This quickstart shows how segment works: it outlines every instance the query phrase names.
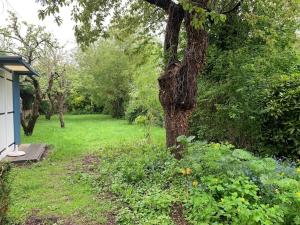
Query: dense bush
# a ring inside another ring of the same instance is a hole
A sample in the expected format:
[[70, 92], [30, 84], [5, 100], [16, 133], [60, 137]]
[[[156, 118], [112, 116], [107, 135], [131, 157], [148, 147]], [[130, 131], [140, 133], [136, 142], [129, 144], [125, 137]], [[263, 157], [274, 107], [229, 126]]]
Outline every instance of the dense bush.
[[11, 168], [9, 163], [6, 163], [0, 162], [0, 225], [6, 225], [7, 223], [6, 217], [9, 204], [9, 199], [10, 187], [8, 179], [8, 176], [10, 169]]
[[127, 119], [130, 124], [133, 124], [138, 116], [145, 115], [147, 114], [145, 113], [147, 113], [145, 109], [142, 108], [144, 107], [139, 106], [141, 107], [133, 107], [132, 109], [128, 110], [128, 112], [126, 114]]
[[[271, 103], [272, 91], [282, 80], [280, 76], [292, 77], [299, 69], [299, 56], [297, 51], [299, 44], [299, 37], [295, 34], [299, 26], [298, 18], [294, 12], [298, 10], [300, 5], [295, 2], [275, 0], [277, 1], [255, 1], [255, 8], [248, 7], [246, 3], [240, 12], [227, 15], [226, 22], [210, 30], [210, 43], [207, 60], [207, 65], [198, 82], [198, 106], [191, 122], [192, 133], [202, 140], [217, 142], [228, 141], [234, 145], [256, 151], [268, 149], [274, 149], [272, 154], [289, 156], [298, 151], [294, 143], [290, 144], [288, 139], [293, 139], [297, 136], [284, 131], [284, 134], [279, 134], [284, 121], [270, 125], [274, 119], [272, 112], [268, 109]], [[299, 83], [299, 74], [290, 79], [290, 85], [286, 85], [283, 90], [290, 98], [280, 99], [274, 96], [279, 101], [283, 100], [287, 103], [276, 103], [276, 110], [285, 112], [281, 120], [295, 120], [290, 118], [283, 118], [293, 114], [297, 119], [297, 100], [296, 93], [289, 93], [294, 91]], [[281, 150], [283, 144], [289, 144], [289, 149]], [[272, 135], [278, 136], [274, 141]]]
[[41, 103], [39, 112], [43, 114], [46, 114], [50, 109], [50, 102], [47, 100], [42, 100]]
[[158, 98], [159, 89], [157, 80], [161, 69], [160, 65], [162, 60], [161, 53], [161, 46], [156, 43], [149, 43], [142, 47], [142, 51], [136, 56], [137, 60], [135, 62], [132, 70], [133, 76], [132, 84], [129, 103], [126, 110], [126, 117], [130, 123], [134, 122], [138, 116], [144, 116], [149, 113], [154, 119], [156, 125], [163, 125], [163, 111]]
[[282, 156], [287, 156], [296, 158], [300, 158], [300, 74], [295, 74], [291, 76], [283, 76], [274, 82], [264, 99], [265, 103], [265, 107], [262, 113], [262, 128], [263, 132], [262, 136], [265, 146], [269, 146], [275, 154]]
[[[103, 113], [109, 114], [115, 118], [122, 118], [125, 114], [126, 106], [129, 100], [130, 84], [131, 84], [132, 74], [130, 70], [131, 66], [131, 59], [126, 53], [124, 43], [112, 38], [107, 40], [101, 39], [83, 52], [78, 51], [77, 60], [79, 65], [77, 73], [77, 91], [72, 93], [74, 98], [72, 102], [74, 106], [78, 105], [81, 109], [83, 105], [85, 110], [90, 110], [90, 108], [95, 106], [99, 109], [103, 108]], [[86, 100], [88, 100], [90, 104], [86, 105]]]
[[300, 119], [300, 75], [296, 73], [292, 75], [276, 76], [261, 78], [257, 76], [235, 77], [230, 78], [228, 82], [221, 84], [215, 89], [210, 81], [203, 79], [199, 82], [199, 88], [200, 94], [198, 98], [198, 107], [191, 121], [191, 132], [200, 139], [217, 142], [228, 141], [238, 146], [247, 148], [250, 150], [277, 156], [283, 156], [291, 158], [299, 158], [299, 148], [300, 132], [299, 127]]
[[193, 169], [190, 180], [196, 180], [200, 183], [191, 190], [191, 194], [186, 203], [188, 218], [195, 224], [202, 222], [212, 224], [300, 224], [300, 218], [298, 214], [300, 207], [300, 172], [294, 164], [283, 163], [270, 158], [259, 158], [255, 157], [249, 152], [239, 149], [234, 149], [233, 146], [216, 144], [195, 144], [190, 149], [183, 163]]
[[98, 184], [102, 192], [109, 191], [118, 197], [122, 205], [118, 215], [118, 224], [173, 224], [172, 216], [172, 207], [175, 203], [184, 205], [185, 219], [192, 224], [292, 224], [300, 224], [300, 168], [295, 164], [277, 161], [271, 158], [259, 158], [242, 149], [235, 149], [232, 145], [210, 144], [197, 142], [188, 147], [188, 151], [181, 161], [175, 160], [170, 154], [159, 147], [147, 146], [124, 147], [112, 154], [107, 154], [107, 148], [104, 154], [100, 168], [101, 178]]

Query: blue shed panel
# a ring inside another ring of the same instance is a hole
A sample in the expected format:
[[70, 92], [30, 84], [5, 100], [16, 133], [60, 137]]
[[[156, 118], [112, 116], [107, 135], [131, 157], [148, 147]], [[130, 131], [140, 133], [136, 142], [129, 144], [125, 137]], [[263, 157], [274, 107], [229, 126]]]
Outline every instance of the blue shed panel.
[[20, 112], [20, 92], [19, 79], [19, 75], [13, 74], [13, 99], [14, 117], [14, 134], [15, 144], [17, 145], [21, 144], [20, 129], [20, 123], [21, 125], [20, 117], [21, 113]]

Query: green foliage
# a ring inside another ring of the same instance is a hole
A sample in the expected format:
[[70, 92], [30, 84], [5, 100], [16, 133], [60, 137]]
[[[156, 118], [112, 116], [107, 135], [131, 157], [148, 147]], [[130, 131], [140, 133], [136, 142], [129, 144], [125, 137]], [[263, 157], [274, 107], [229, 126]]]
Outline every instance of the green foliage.
[[[126, 116], [129, 122], [133, 122], [139, 116], [144, 116], [151, 117], [151, 123], [162, 126], [163, 121], [163, 117], [162, 108], [159, 101], [158, 97], [159, 93], [159, 89], [157, 80], [161, 69], [162, 55], [161, 51], [161, 47], [159, 44], [150, 42], [144, 45], [140, 43], [135, 44], [140, 48], [137, 53], [130, 53], [135, 60], [131, 71], [133, 75], [133, 80], [130, 95], [130, 100], [128, 106], [126, 110]], [[130, 51], [132, 51], [137, 47], [132, 46]]]
[[94, 113], [94, 109], [88, 96], [81, 95], [80, 93], [73, 89], [72, 92], [72, 93], [68, 99], [68, 109], [71, 113], [76, 114], [90, 114]]
[[[105, 112], [117, 118], [123, 117], [125, 113], [125, 108], [129, 100], [130, 83], [132, 75], [130, 72], [130, 60], [124, 51], [124, 46], [119, 42], [115, 40], [108, 40], [106, 41], [102, 40], [98, 43], [84, 52], [79, 52], [77, 57], [79, 65], [78, 73], [80, 74], [81, 85], [81, 89], [85, 95], [90, 95], [92, 103], [91, 105], [95, 105], [98, 107], [103, 107]], [[82, 95], [76, 96], [81, 98]]]
[[[217, 9], [219, 4], [215, 2], [210, 4], [209, 10], [205, 9], [201, 7], [195, 2], [194, 2], [187, 0], [181, 0], [179, 1], [182, 6], [184, 10], [192, 14], [192, 18], [191, 23], [195, 29], [200, 29], [204, 27], [206, 23], [210, 22], [214, 24], [215, 25], [217, 25], [226, 21], [226, 15], [221, 12], [217, 12]], [[235, 7], [230, 5], [237, 4], [235, 1], [232, 1], [231, 4], [229, 3], [226, 8], [228, 7], [233, 7], [231, 8]], [[225, 8], [226, 7], [222, 7], [224, 11]], [[223, 4], [223, 6], [227, 5]]]
[[273, 82], [265, 97], [264, 101], [265, 103], [265, 107], [262, 112], [263, 121], [262, 126], [263, 131], [262, 138], [266, 146], [269, 146], [270, 150], [276, 154], [282, 156], [287, 156], [296, 158], [296, 159], [300, 157], [300, 72], [291, 76], [283, 76]]
[[50, 108], [50, 104], [49, 101], [45, 100], [42, 100], [41, 103], [40, 108], [40, 112], [44, 114], [46, 114], [46, 112], [48, 112]]
[[130, 35], [125, 31], [111, 28], [110, 34], [110, 38], [98, 40], [98, 43], [84, 51], [78, 51], [76, 58], [79, 66], [74, 66], [70, 79], [72, 86], [68, 100], [69, 110], [73, 113], [90, 113], [101, 112], [109, 114], [119, 118], [125, 115], [129, 122], [133, 123], [138, 116], [151, 114], [152, 122], [158, 125], [162, 125], [162, 110], [158, 98], [158, 84], [157, 80], [161, 67], [161, 46], [156, 40], [149, 37], [136, 35]]
[[84, 83], [82, 81], [83, 76], [90, 76], [81, 74], [79, 69], [76, 67], [74, 67], [70, 74], [72, 86], [70, 93], [67, 99], [68, 111], [72, 113], [73, 114], [86, 114], [101, 113], [103, 110], [103, 106], [99, 106], [94, 103], [93, 102], [92, 97], [92, 93], [89, 92], [88, 93]]
[[187, 137], [184, 135], [180, 135], [182, 136], [178, 136], [176, 140], [184, 149], [185, 151], [186, 149], [191, 142], [195, 139], [195, 136], [191, 136]]
[[[197, 143], [189, 149], [189, 155], [184, 160], [186, 165], [190, 165], [193, 170], [193, 179], [199, 180], [199, 186], [191, 190], [191, 197], [187, 200], [188, 218], [195, 224], [200, 224], [198, 222], [222, 224], [297, 224], [298, 216], [296, 212], [300, 209], [300, 200], [298, 196], [300, 185], [299, 174], [293, 164], [286, 166], [279, 162], [272, 159], [255, 157], [250, 153], [240, 149], [232, 149], [232, 145], [209, 144]], [[204, 214], [197, 212], [209, 201], [210, 207], [206, 207]], [[288, 170], [291, 172], [287, 174], [282, 173], [282, 170]]]
[[[58, 0], [54, 2], [51, 2], [43, 0], [38, 0], [44, 8], [39, 11], [39, 17], [44, 20], [46, 16], [54, 15], [56, 21], [59, 25], [62, 21], [59, 13], [61, 8], [65, 6], [69, 6], [73, 7], [72, 15], [75, 22], [76, 22], [75, 33], [77, 41], [84, 46], [87, 46], [96, 41], [100, 36], [105, 37], [109, 36], [108, 28], [105, 18], [111, 18], [111, 25], [130, 33], [137, 33], [141, 35], [147, 35], [160, 34], [164, 28], [165, 15], [167, 10], [156, 10], [162, 8], [161, 5], [165, 5], [169, 3], [168, 1], [162, 3], [159, 1], [135, 0], [127, 1], [109, 0], [92, 2], [85, 0]], [[192, 14], [192, 25], [197, 29], [201, 28], [205, 25], [217, 25], [223, 23], [226, 19], [225, 13], [239, 5], [240, 0], [212, 1], [208, 1], [208, 7], [204, 9], [201, 7], [202, 3], [198, 3], [190, 0], [180, 0], [175, 3], [180, 5], [186, 12]], [[246, 3], [254, 7], [255, 3], [249, 0], [245, 1]]]
[[134, 31], [141, 34], [151, 34], [161, 32], [162, 23], [164, 20], [164, 11], [158, 9], [154, 6], [143, 0], [126, 1], [122, 2], [118, 0], [109, 0], [92, 2], [85, 0], [59, 0], [54, 2], [50, 2], [42, 0], [38, 0], [44, 8], [39, 11], [39, 17], [43, 19], [47, 16], [54, 15], [56, 22], [61, 23], [62, 21], [59, 15], [60, 9], [64, 6], [69, 6], [73, 7], [73, 11], [72, 15], [73, 19], [76, 23], [75, 30], [75, 35], [78, 43], [80, 43], [84, 46], [88, 46], [92, 43], [98, 40], [99, 37], [105, 37], [109, 36], [107, 23], [105, 19], [110, 17], [111, 24], [122, 29], [130, 32]]
[[9, 207], [10, 199], [9, 197], [10, 193], [10, 183], [8, 179], [9, 171], [10, 173], [11, 166], [9, 163], [5, 162], [1, 162], [0, 165], [0, 225], [4, 225], [7, 224], [7, 212]]
[[145, 130], [145, 138], [149, 144], [150, 142], [151, 144], [151, 130], [152, 126], [156, 125], [154, 123], [154, 119], [152, 115], [153, 114], [147, 113], [146, 115], [142, 115], [138, 116], [135, 120], [135, 123], [143, 126]]
[[156, 146], [142, 145], [139, 144], [134, 146], [131, 145], [108, 151], [112, 154], [108, 154], [103, 152], [104, 155], [102, 168], [99, 168], [102, 179], [99, 186], [102, 190], [111, 191], [118, 196], [121, 202], [122, 206], [118, 216], [118, 224], [173, 224], [169, 215], [172, 203], [177, 201], [178, 196], [172, 183], [173, 177], [176, 173], [176, 168], [177, 162], [171, 154], [161, 148]]
[[101, 179], [98, 183], [100, 191], [110, 191], [120, 200], [121, 204], [118, 219], [118, 224], [173, 224], [171, 213], [173, 204], [180, 202], [184, 205], [184, 213], [187, 220], [192, 224], [251, 224], [255, 225], [264, 224], [299, 224], [300, 196], [300, 171], [295, 164], [283, 163], [270, 158], [259, 158], [242, 149], [235, 149], [233, 145], [213, 143], [209, 144], [197, 142], [189, 145], [188, 150], [181, 161], [176, 161], [169, 152], [154, 146], [145, 145], [125, 146], [117, 149], [102, 152], [103, 157], [99, 168]]
[[[191, 193], [191, 197], [186, 206], [192, 209], [188, 218], [194, 224], [199, 224], [200, 221], [204, 224], [209, 224], [213, 222], [215, 224], [273, 224], [271, 223], [279, 224], [283, 224], [281, 209], [277, 206], [271, 207], [268, 205], [255, 203], [255, 199], [250, 202], [251, 198], [243, 197], [245, 193], [252, 193], [253, 194], [252, 198], [257, 198], [256, 193], [256, 185], [248, 183], [247, 179], [241, 177], [239, 180], [226, 183], [226, 188], [230, 189], [234, 192], [225, 196], [218, 201], [210, 194], [196, 190]], [[235, 189], [242, 190], [239, 194]], [[220, 185], [217, 189], [221, 189], [224, 187]]]
[[[198, 83], [198, 106], [191, 122], [192, 133], [202, 140], [219, 142], [228, 141], [236, 145], [257, 151], [262, 151], [269, 147], [268, 153], [272, 154], [290, 156], [298, 151], [298, 147], [293, 140], [288, 149], [282, 150], [282, 143], [290, 143], [289, 139], [297, 139], [297, 132], [288, 134], [287, 130], [293, 131], [293, 127], [285, 125], [284, 129], [281, 123], [268, 124], [265, 118], [272, 118], [271, 112], [268, 108], [272, 105], [271, 95], [276, 85], [283, 82], [281, 75], [285, 74], [286, 79], [290, 79], [291, 85], [286, 85], [286, 93], [294, 93], [284, 100], [290, 105], [289, 110], [282, 120], [288, 120], [292, 123], [298, 120], [297, 103], [296, 85], [298, 85], [299, 75], [291, 75], [297, 71], [298, 60], [294, 43], [300, 42], [296, 35], [296, 31], [299, 24], [294, 12], [299, 11], [299, 5], [294, 1], [256, 1], [254, 9], [248, 1], [243, 4], [242, 11], [229, 14], [225, 23], [217, 27], [213, 27], [210, 33], [210, 44], [206, 68]], [[286, 105], [282, 104], [276, 109], [285, 111]], [[278, 135], [277, 142], [270, 140], [272, 134], [276, 139], [276, 132]], [[279, 135], [281, 129], [286, 130]], [[287, 115], [295, 116], [288, 119]]]

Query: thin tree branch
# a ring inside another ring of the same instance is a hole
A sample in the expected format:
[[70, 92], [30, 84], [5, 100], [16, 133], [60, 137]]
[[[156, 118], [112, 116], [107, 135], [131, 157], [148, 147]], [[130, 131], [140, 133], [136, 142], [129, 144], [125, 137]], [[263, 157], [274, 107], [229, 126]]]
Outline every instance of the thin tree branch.
[[228, 14], [238, 9], [242, 4], [244, 0], [240, 0], [234, 7], [229, 10], [222, 12], [220, 13], [223, 14]]
[[0, 36], [1, 34], [4, 38], [13, 39], [17, 41], [22, 42], [21, 39], [18, 38], [10, 35], [8, 35], [5, 33], [0, 32]]

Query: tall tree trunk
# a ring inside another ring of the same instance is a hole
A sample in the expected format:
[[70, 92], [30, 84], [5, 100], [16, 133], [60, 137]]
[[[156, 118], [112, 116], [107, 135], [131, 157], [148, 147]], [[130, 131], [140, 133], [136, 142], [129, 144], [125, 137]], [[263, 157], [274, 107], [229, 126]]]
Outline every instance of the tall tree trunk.
[[56, 109], [54, 101], [50, 93], [47, 93], [49, 102], [49, 107], [47, 111], [45, 113], [45, 117], [47, 120], [51, 120], [52, 115], [54, 114], [56, 110], [55, 111], [55, 107]]
[[49, 102], [49, 108], [45, 113], [45, 118], [48, 120], [50, 120], [55, 110], [55, 106], [53, 96], [52, 97], [53, 93], [52, 90], [54, 79], [57, 74], [58, 73], [52, 72], [51, 72], [49, 77], [48, 80], [48, 86], [46, 91], [44, 95], [43, 94], [43, 98], [44, 100], [47, 95]]
[[[177, 146], [178, 144], [176, 140], [179, 135], [188, 135], [188, 124], [189, 118], [196, 105], [197, 83], [197, 76], [203, 69], [205, 62], [205, 57], [208, 45], [208, 33], [203, 29], [196, 30], [191, 24], [192, 14], [184, 11], [180, 5], [174, 4], [170, 4], [168, 11], [169, 17], [167, 23], [164, 48], [165, 50], [166, 65], [164, 73], [159, 77], [160, 94], [159, 92], [160, 101], [164, 110], [165, 115], [166, 141], [168, 147], [174, 147], [172, 151], [176, 158], [179, 159], [182, 157], [182, 148]], [[177, 56], [177, 52], [179, 40], [179, 36], [181, 25], [184, 19], [184, 25], [187, 35], [187, 43], [183, 60], [180, 62]], [[208, 0], [199, 1], [201, 7], [206, 8]]]
[[172, 152], [174, 155], [176, 159], [181, 159], [183, 150], [181, 146], [176, 141], [178, 136], [183, 135], [187, 135], [188, 131], [188, 122], [191, 111], [183, 110], [179, 110], [181, 111], [165, 111], [165, 118], [166, 138], [167, 146], [171, 147], [173, 146]]
[[64, 93], [60, 92], [62, 93], [58, 93], [57, 96], [58, 109], [58, 113], [59, 117], [60, 125], [61, 128], [65, 128], [64, 115], [64, 114], [65, 98]]
[[59, 111], [59, 115], [60, 125], [61, 128], [65, 128], [64, 115], [65, 114], [61, 111]]
[[124, 110], [125, 112], [124, 105], [124, 99], [121, 97], [119, 97], [113, 101], [112, 106], [112, 117], [115, 118], [122, 118], [124, 115]]
[[41, 103], [41, 92], [39, 84], [37, 80], [33, 77], [31, 77], [31, 80], [34, 87], [35, 92], [34, 93], [34, 101], [32, 107], [32, 112], [29, 117], [28, 121], [25, 120], [27, 119], [23, 116], [21, 116], [21, 124], [23, 128], [25, 136], [31, 136], [33, 133], [34, 128], [37, 120], [39, 116], [39, 111]]

